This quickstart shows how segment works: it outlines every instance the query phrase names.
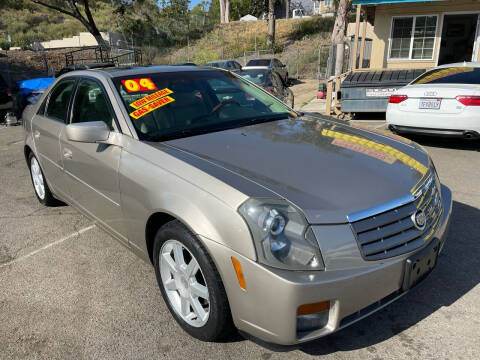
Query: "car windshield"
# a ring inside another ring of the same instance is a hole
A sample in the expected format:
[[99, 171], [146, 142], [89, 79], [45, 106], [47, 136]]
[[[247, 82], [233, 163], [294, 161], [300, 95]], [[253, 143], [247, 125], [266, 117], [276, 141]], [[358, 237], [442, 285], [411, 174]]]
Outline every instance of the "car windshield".
[[270, 75], [269, 77], [269, 72], [265, 70], [244, 70], [246, 71], [242, 71], [239, 75], [248, 80], [251, 81], [256, 84], [261, 86], [265, 86], [268, 81], [271, 85]]
[[411, 83], [414, 84], [480, 84], [480, 68], [476, 67], [450, 67], [446, 68], [435, 69], [427, 72], [413, 82]]
[[270, 59], [254, 59], [249, 61], [246, 66], [269, 66], [271, 61]]
[[217, 70], [203, 70], [201, 71], [190, 71], [155, 73], [146, 75], [114, 78], [114, 82], [138, 135], [141, 140], [156, 141], [161, 141], [239, 127], [261, 122], [278, 120], [297, 116], [288, 107], [264, 91], [244, 80], [228, 72]]
[[213, 62], [208, 62], [204, 65], [206, 66], [213, 67], [220, 67], [218, 68], [224, 67], [222, 66], [226, 64], [225, 63]]

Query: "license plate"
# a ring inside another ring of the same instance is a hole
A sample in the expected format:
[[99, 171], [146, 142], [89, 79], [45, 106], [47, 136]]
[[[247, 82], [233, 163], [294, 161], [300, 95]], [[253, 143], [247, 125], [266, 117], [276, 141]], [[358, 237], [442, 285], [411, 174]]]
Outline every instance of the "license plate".
[[441, 99], [422, 99], [420, 100], [419, 109], [439, 110], [441, 106]]
[[436, 265], [439, 251], [440, 247], [440, 243], [438, 239], [435, 239], [428, 247], [417, 253], [412, 256], [406, 260], [403, 287], [402, 287], [404, 291], [408, 290], [413, 287], [425, 278], [433, 269]]

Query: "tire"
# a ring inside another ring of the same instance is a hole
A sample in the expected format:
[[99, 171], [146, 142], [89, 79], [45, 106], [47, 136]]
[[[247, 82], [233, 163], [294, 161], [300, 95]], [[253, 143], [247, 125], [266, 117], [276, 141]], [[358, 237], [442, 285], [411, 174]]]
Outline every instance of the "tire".
[[[28, 160], [28, 164], [31, 176], [32, 184], [34, 188], [35, 195], [40, 203], [46, 206], [57, 206], [62, 203], [55, 199], [49, 188], [46, 180], [44, 176], [43, 172], [37, 159], [33, 153], [30, 153]], [[43, 191], [41, 190], [43, 186]]]
[[[158, 230], [154, 240], [153, 257], [154, 267], [158, 284], [167, 307], [174, 318], [185, 331], [193, 337], [202, 341], [221, 341], [228, 337], [234, 328], [227, 296], [219, 274], [215, 265], [205, 249], [195, 236], [183, 224], [175, 220], [166, 224]], [[188, 274], [189, 265], [192, 265], [195, 259], [199, 267], [192, 274]], [[175, 273], [172, 260], [178, 270], [177, 264], [183, 264], [185, 271], [179, 271]], [[205, 288], [208, 292], [208, 300], [196, 294], [205, 293]], [[181, 256], [176, 256], [179, 247], [181, 247]], [[201, 291], [193, 290], [201, 287]], [[166, 258], [170, 258], [167, 262]]]

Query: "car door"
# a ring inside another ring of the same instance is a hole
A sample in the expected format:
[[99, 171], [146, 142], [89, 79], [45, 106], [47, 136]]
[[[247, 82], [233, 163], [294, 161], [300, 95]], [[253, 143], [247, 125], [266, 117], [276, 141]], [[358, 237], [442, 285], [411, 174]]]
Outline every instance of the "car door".
[[[61, 141], [62, 153], [65, 173], [69, 183], [69, 191], [75, 204], [92, 216], [121, 240], [127, 243], [120, 204], [120, 196], [118, 180], [118, 170], [122, 150], [119, 146], [103, 144], [75, 142], [63, 137]], [[78, 83], [72, 104], [71, 117], [71, 123], [80, 123], [98, 121], [104, 121], [113, 132], [117, 132], [119, 128], [116, 122], [113, 110], [106, 91], [102, 84], [97, 79], [89, 78], [81, 78]]]
[[288, 80], [287, 77], [287, 71], [286, 67], [282, 62], [277, 59], [274, 59], [274, 66], [275, 70], [282, 78], [285, 82]]
[[272, 72], [271, 74], [272, 90], [272, 94], [281, 100], [284, 101], [284, 89], [283, 82], [279, 74], [275, 72]]
[[68, 111], [76, 79], [72, 77], [59, 81], [51, 91], [49, 95], [33, 119], [32, 124], [32, 130], [34, 141], [36, 154], [41, 166], [48, 184], [53, 192], [61, 197], [68, 196], [68, 192], [63, 171], [63, 160], [60, 154], [59, 138], [64, 134], [68, 116]]

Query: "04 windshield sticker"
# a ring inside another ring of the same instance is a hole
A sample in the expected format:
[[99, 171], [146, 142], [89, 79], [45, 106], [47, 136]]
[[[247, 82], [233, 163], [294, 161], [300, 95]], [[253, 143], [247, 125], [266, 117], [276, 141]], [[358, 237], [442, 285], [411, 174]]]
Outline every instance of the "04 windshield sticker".
[[129, 104], [132, 108], [137, 109], [141, 108], [147, 104], [159, 99], [167, 95], [169, 95], [173, 93], [174, 92], [167, 88], [165, 88], [145, 96]]
[[176, 100], [169, 96], [165, 96], [147, 104], [144, 106], [130, 113], [130, 116], [135, 119], [138, 119], [143, 116], [157, 109], [175, 101]]
[[121, 80], [121, 81], [128, 93], [143, 91], [149, 91], [158, 90], [157, 86], [155, 84], [152, 80], [151, 78], [134, 78], [136, 79], [131, 79]]

